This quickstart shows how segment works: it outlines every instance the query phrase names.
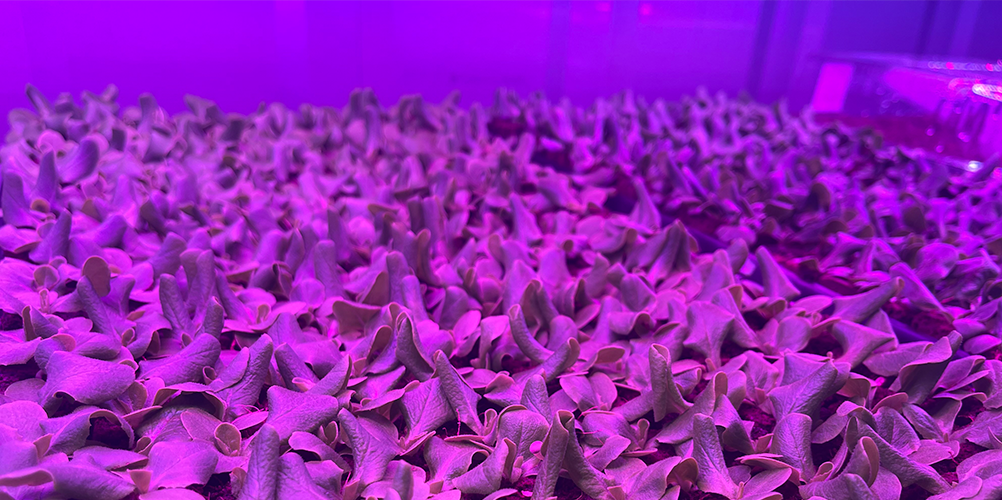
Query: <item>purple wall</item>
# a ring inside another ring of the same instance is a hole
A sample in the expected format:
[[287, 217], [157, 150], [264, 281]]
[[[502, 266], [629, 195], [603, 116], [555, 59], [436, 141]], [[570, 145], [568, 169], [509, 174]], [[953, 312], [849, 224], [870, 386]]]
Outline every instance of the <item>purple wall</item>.
[[295, 105], [301, 101], [342, 105], [353, 87], [372, 86], [383, 100], [391, 101], [405, 94], [420, 92], [435, 101], [457, 88], [464, 92], [464, 102], [488, 101], [501, 84], [523, 93], [540, 90], [583, 102], [629, 87], [649, 96], [677, 97], [701, 84], [733, 93], [744, 87], [761, 4], [757, 2], [623, 2], [364, 2], [90, 3], [0, 3], [0, 65], [8, 70], [0, 80], [0, 114], [27, 104], [23, 86], [30, 81], [51, 97], [62, 91], [100, 90], [113, 81], [120, 89], [122, 103], [133, 103], [142, 92], [152, 92], [169, 111], [180, 110], [185, 92], [216, 100], [225, 110], [248, 112], [263, 100]]
[[818, 70], [810, 64], [812, 54], [829, 50], [866, 50], [904, 52], [947, 50], [989, 53], [996, 49], [978, 32], [958, 39], [957, 27], [966, 22], [969, 30], [989, 30], [978, 12], [999, 10], [975, 2], [963, 12], [948, 2], [664, 2], [630, 0], [597, 2], [240, 2], [208, 3], [0, 2], [0, 116], [15, 107], [27, 107], [23, 86], [30, 81], [51, 98], [60, 92], [100, 91], [110, 82], [119, 86], [121, 103], [135, 103], [139, 94], [151, 91], [168, 111], [180, 111], [185, 92], [216, 100], [226, 111], [248, 112], [264, 101], [280, 101], [294, 107], [301, 102], [342, 105], [353, 87], [372, 86], [385, 103], [409, 93], [420, 93], [435, 101], [460, 88], [466, 103], [490, 100], [496, 87], [505, 85], [521, 93], [540, 91], [584, 103], [629, 87], [643, 96], [677, 98], [701, 85], [733, 94], [747, 88], [763, 100], [791, 96], [795, 107], [806, 102]]

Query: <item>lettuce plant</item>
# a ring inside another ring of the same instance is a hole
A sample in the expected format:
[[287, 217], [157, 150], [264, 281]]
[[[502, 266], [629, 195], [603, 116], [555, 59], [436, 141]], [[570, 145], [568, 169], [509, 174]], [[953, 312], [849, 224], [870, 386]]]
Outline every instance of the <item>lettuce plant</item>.
[[[187, 112], [170, 117], [149, 95], [121, 110], [113, 87], [77, 102], [65, 95], [51, 103], [29, 87], [35, 112], [15, 111], [0, 157], [0, 250], [0, 441], [0, 498], [101, 499], [550, 499], [997, 498], [1002, 487], [1002, 363], [992, 356], [956, 356], [960, 350], [992, 352], [998, 322], [991, 243], [974, 237], [973, 222], [958, 232], [955, 208], [914, 196], [899, 215], [882, 196], [888, 182], [957, 194], [993, 176], [953, 177], [931, 165], [906, 182], [870, 136], [851, 137], [770, 108], [701, 95], [680, 105], [647, 104], [627, 93], [588, 109], [500, 92], [493, 106], [461, 109], [455, 97], [434, 105], [415, 95], [384, 107], [370, 90], [355, 91], [347, 108], [271, 105], [247, 116], [225, 115], [211, 102], [189, 96]], [[829, 269], [849, 266], [860, 292], [838, 297], [804, 296], [783, 269], [793, 240], [819, 249], [797, 265]], [[956, 328], [932, 341], [901, 343], [885, 309], [904, 302], [950, 314]], [[715, 228], [729, 246], [702, 252], [691, 230], [712, 216], [735, 222]], [[866, 173], [864, 187], [846, 180], [853, 169]]]

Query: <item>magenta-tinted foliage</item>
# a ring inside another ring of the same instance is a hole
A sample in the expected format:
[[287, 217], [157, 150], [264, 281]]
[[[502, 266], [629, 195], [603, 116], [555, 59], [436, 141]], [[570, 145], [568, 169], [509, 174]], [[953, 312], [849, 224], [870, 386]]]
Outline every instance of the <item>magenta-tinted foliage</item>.
[[[745, 498], [988, 498], [998, 488], [1002, 397], [998, 303], [1000, 299], [995, 162], [984, 173], [956, 172], [949, 161], [883, 145], [871, 135], [790, 115], [784, 109], [700, 94], [681, 103], [645, 102], [625, 93], [584, 108], [501, 92], [492, 106], [463, 109], [453, 97], [435, 105], [415, 95], [386, 106], [369, 90], [355, 91], [347, 108], [266, 106], [247, 116], [225, 114], [212, 102], [188, 96], [189, 112], [170, 117], [150, 95], [123, 109], [113, 86], [101, 94], [50, 101], [29, 87], [34, 112], [16, 111], [0, 159], [0, 312], [0, 431], [10, 452], [0, 476], [0, 495], [18, 498], [151, 498], [268, 499], [329, 498], [639, 500]], [[807, 295], [798, 276], [837, 288], [838, 297]], [[892, 317], [928, 336], [928, 341], [900, 342]]]

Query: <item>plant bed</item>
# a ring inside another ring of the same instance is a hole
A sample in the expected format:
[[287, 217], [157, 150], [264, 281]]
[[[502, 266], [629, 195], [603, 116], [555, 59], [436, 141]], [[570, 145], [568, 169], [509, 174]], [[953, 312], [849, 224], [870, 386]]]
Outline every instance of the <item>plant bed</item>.
[[[696, 249], [697, 232], [682, 221], [663, 221], [661, 202], [691, 209], [704, 190], [665, 200], [674, 189], [658, 177], [658, 155], [668, 149], [704, 166], [721, 160], [701, 137], [677, 135], [702, 121], [706, 95], [680, 106], [640, 102], [625, 94], [586, 110], [526, 101], [504, 92], [488, 111], [408, 97], [385, 108], [370, 91], [356, 91], [345, 109], [272, 105], [247, 116], [225, 115], [211, 102], [188, 97], [189, 112], [170, 117], [147, 95], [137, 107], [118, 108], [114, 90], [51, 102], [29, 89], [37, 113], [17, 112], [3, 149], [0, 357], [4, 388], [0, 411], [12, 457], [0, 482], [4, 495], [37, 498], [400, 498], [423, 500], [542, 498], [617, 500], [625, 498], [897, 498], [907, 495], [991, 494], [1001, 393], [997, 356], [957, 358], [965, 339], [952, 331], [932, 341], [909, 342], [884, 310], [897, 308], [897, 291], [885, 281], [860, 295], [818, 296], [761, 253], [755, 274], [742, 271], [752, 259], [741, 245]], [[738, 133], [776, 139], [793, 128], [784, 112], [749, 104], [735, 112]]]

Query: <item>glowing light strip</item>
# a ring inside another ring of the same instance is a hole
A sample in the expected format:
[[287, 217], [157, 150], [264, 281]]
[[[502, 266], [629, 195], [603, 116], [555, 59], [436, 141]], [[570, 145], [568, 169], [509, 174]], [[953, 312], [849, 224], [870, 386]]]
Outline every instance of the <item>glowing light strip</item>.
[[977, 95], [998, 101], [1002, 101], [1002, 86], [989, 84], [977, 83], [972, 86], [972, 91]]
[[995, 63], [988, 63], [952, 62], [931, 61], [927, 63], [928, 68], [933, 69], [961, 70], [972, 71], [979, 71], [1002, 72], [1002, 60], [1000, 60]]

